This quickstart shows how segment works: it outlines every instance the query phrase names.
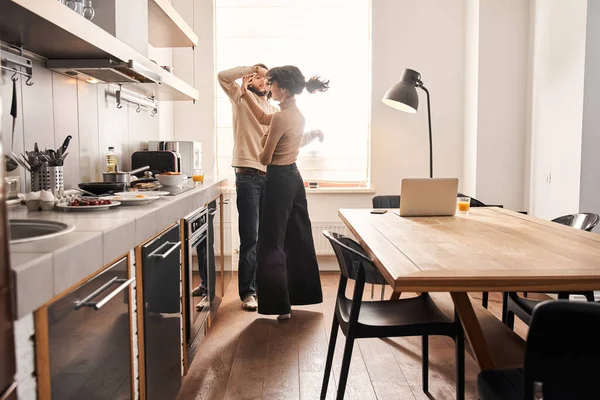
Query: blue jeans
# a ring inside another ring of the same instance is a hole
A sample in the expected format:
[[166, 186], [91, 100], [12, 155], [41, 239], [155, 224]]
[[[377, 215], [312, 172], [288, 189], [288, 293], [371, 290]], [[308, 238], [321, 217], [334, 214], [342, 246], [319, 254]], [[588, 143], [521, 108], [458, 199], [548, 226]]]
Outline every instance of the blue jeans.
[[238, 289], [241, 300], [250, 295], [256, 295], [256, 278], [257, 264], [256, 249], [258, 238], [258, 231], [260, 216], [260, 211], [264, 194], [266, 179], [264, 176], [236, 173], [237, 206], [239, 218], [239, 225], [240, 247], [238, 271]]

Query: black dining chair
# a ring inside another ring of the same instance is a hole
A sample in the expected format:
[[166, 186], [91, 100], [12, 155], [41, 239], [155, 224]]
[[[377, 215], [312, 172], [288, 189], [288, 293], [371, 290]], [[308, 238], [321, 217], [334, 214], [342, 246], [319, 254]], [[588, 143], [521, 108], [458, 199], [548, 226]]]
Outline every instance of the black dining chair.
[[400, 206], [400, 195], [377, 195], [372, 197], [372, 204], [373, 208], [378, 209], [385, 208], [390, 209], [394, 209], [394, 208], [398, 209]]
[[[343, 359], [338, 384], [337, 400], [342, 400], [344, 396], [355, 339], [412, 336], [422, 336], [422, 387], [424, 392], [428, 392], [428, 337], [432, 335], [441, 335], [451, 337], [456, 342], [456, 394], [458, 399], [464, 399], [464, 335], [461, 324], [457, 316], [453, 319], [449, 317], [437, 307], [429, 295], [425, 293], [413, 298], [385, 301], [362, 301], [365, 283], [381, 283], [383, 277], [358, 243], [343, 235], [324, 230], [323, 234], [330, 242], [337, 258], [341, 272], [321, 393], [320, 399], [326, 399], [328, 385], [330, 377], [339, 327], [346, 337]], [[345, 293], [349, 279], [354, 281], [353, 299], [347, 299]]]
[[524, 368], [504, 370], [489, 370], [480, 372], [477, 378], [477, 387], [480, 400], [491, 400], [534, 399], [534, 388], [542, 392], [543, 400], [567, 399], [572, 400], [598, 398], [597, 380], [597, 369], [600, 358], [600, 342], [597, 337], [597, 333], [600, 329], [600, 304], [563, 301], [547, 301], [535, 306], [526, 342]]
[[[515, 315], [526, 324], [529, 325], [531, 321], [531, 317], [534, 307], [544, 300], [537, 300], [526, 297], [528, 293], [524, 293], [522, 298], [515, 292], [503, 293], [503, 305], [502, 318], [506, 325], [514, 330], [514, 319]], [[573, 227], [581, 230], [590, 231], [596, 227], [600, 220], [600, 218], [597, 214], [589, 213], [577, 213], [563, 216], [553, 219], [552, 222]], [[577, 294], [585, 296], [588, 302], [595, 302], [594, 291], [583, 291], [581, 292], [558, 292], [558, 298], [568, 300], [571, 294]]]
[[576, 213], [562, 216], [554, 219], [551, 221], [553, 222], [572, 227], [578, 229], [586, 231], [592, 231], [598, 224], [600, 220], [600, 215], [593, 213]]

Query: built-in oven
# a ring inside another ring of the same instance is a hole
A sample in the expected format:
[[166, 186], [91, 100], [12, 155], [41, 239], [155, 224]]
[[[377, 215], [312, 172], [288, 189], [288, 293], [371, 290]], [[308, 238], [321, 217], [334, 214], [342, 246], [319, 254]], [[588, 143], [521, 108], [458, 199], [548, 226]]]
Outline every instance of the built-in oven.
[[182, 339], [181, 302], [182, 298], [181, 251], [180, 225], [178, 223], [142, 246], [141, 253], [143, 291], [144, 346], [145, 352], [145, 382], [146, 400], [158, 400], [175, 399], [181, 386], [182, 366]]
[[[209, 214], [207, 208], [204, 207], [190, 214], [184, 218], [184, 239], [183, 271], [184, 277], [184, 317], [185, 321], [184, 338], [185, 342], [184, 367], [184, 374], [188, 370], [202, 340], [206, 333], [210, 309], [210, 303], [214, 296], [214, 277], [209, 267], [210, 257], [208, 235], [208, 222]], [[194, 261], [194, 251], [197, 255]]]
[[128, 258], [125, 257], [103, 271], [72, 290], [48, 306], [49, 363], [51, 399], [132, 399], [134, 391], [132, 377], [130, 298], [132, 292], [131, 286], [135, 279], [129, 277]]

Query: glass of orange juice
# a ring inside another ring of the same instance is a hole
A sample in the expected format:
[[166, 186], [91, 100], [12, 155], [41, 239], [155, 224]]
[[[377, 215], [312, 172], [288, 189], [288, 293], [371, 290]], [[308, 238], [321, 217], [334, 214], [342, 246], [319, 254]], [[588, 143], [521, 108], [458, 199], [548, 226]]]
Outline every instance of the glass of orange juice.
[[458, 211], [462, 213], [468, 214], [468, 213], [470, 209], [470, 198], [466, 196], [461, 196], [457, 198], [457, 203]]
[[204, 183], [204, 173], [202, 169], [194, 169], [193, 172], [192, 176], [193, 182], [198, 183]]

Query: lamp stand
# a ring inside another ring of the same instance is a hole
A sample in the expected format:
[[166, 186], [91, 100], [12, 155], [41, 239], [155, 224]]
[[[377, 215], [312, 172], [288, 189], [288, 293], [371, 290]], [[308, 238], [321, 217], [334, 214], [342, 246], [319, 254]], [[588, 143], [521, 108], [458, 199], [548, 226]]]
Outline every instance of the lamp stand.
[[427, 89], [419, 79], [415, 85], [423, 90], [424, 90], [427, 96], [428, 119], [429, 137], [429, 150], [430, 178], [433, 178], [433, 161], [432, 138], [431, 118], [430, 97], [429, 92]]

